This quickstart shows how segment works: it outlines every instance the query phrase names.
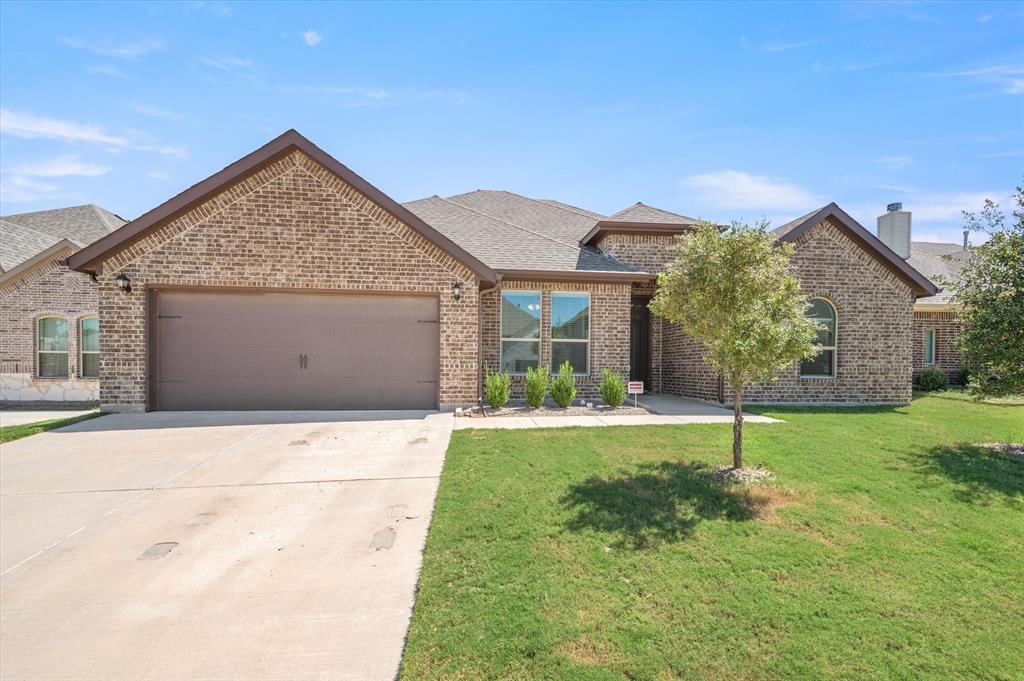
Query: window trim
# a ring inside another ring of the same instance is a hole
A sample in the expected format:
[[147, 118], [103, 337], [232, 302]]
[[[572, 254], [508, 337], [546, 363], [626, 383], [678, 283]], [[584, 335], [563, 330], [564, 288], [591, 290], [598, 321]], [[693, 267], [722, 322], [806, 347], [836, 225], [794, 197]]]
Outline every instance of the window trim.
[[[88, 314], [79, 318], [78, 323], [78, 327], [79, 369], [78, 374], [80, 378], [87, 379], [99, 379], [99, 366], [98, 359], [100, 354], [100, 350], [90, 351], [84, 350], [84, 332], [83, 325], [88, 320], [97, 319], [97, 337], [100, 332], [98, 314]], [[84, 357], [87, 355], [97, 355], [97, 376], [86, 376], [84, 372], [85, 364]]]
[[808, 299], [809, 303], [816, 300], [820, 300], [829, 305], [833, 313], [834, 327], [832, 344], [827, 346], [822, 345], [820, 350], [825, 351], [832, 350], [831, 372], [827, 374], [804, 374], [802, 367], [798, 366], [799, 376], [802, 379], [831, 379], [836, 377], [838, 364], [838, 332], [839, 328], [838, 311], [835, 303], [831, 300], [822, 296], [815, 296]]
[[[504, 363], [503, 359], [504, 349], [504, 342], [508, 341], [523, 342], [537, 342], [537, 368], [543, 365], [542, 345], [544, 308], [544, 296], [541, 290], [502, 289], [498, 294], [499, 350], [498, 372], [503, 372]], [[538, 320], [538, 336], [534, 338], [503, 337], [503, 318], [502, 309], [503, 297], [505, 293], [516, 294], [535, 294], [538, 298], [538, 303], [540, 307], [540, 316]], [[508, 374], [512, 376], [525, 376], [526, 372], [515, 372], [509, 371]]]
[[[934, 366], [936, 363], [936, 332], [934, 328], [924, 329], [924, 342], [923, 363], [927, 366]], [[930, 349], [931, 359], [928, 358]]]
[[[552, 348], [550, 361], [552, 374], [556, 372], [558, 368], [553, 365], [554, 343], [587, 343], [586, 359], [587, 363], [585, 372], [574, 372], [574, 376], [590, 376], [592, 364], [591, 357], [592, 297], [590, 291], [562, 291], [552, 290], [550, 294], [549, 334]], [[554, 326], [553, 313], [553, 300], [556, 295], [567, 295], [579, 297], [586, 297], [588, 314], [587, 339], [555, 339], [553, 333]]]
[[[55, 314], [44, 314], [36, 317], [34, 326], [35, 336], [35, 377], [41, 379], [66, 379], [70, 378], [70, 353], [69, 349], [70, 343], [70, 329], [66, 329], [65, 343], [66, 349], [62, 351], [58, 350], [43, 350], [39, 349], [40, 341], [40, 325], [44, 320], [53, 319], [64, 320], [66, 327], [70, 325], [66, 316]], [[66, 364], [67, 369], [63, 375], [49, 376], [42, 375], [41, 370], [42, 364], [40, 360], [43, 354], [65, 355], [67, 359]]]

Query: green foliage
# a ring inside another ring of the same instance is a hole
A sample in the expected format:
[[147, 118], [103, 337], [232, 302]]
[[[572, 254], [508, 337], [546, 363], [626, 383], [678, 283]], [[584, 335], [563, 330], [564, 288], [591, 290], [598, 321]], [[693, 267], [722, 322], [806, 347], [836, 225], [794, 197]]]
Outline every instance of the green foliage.
[[67, 418], [55, 419], [15, 426], [0, 426], [0, 443], [5, 443], [57, 428], [61, 428], [82, 421], [105, 415], [97, 410], [86, 414]]
[[977, 399], [1024, 393], [1024, 342], [1020, 336], [1024, 327], [1024, 187], [1017, 187], [1014, 197], [1015, 208], [1010, 226], [1005, 225], [1005, 217], [995, 202], [987, 199], [980, 215], [964, 212], [967, 229], [988, 233], [989, 241], [973, 248], [955, 290], [954, 301], [961, 306], [964, 329], [957, 338], [971, 372], [968, 389]]
[[499, 409], [505, 405], [510, 399], [510, 390], [511, 378], [509, 374], [505, 373], [492, 373], [488, 368], [485, 378], [485, 396], [489, 404], [492, 408]]
[[551, 383], [551, 395], [553, 400], [560, 406], [564, 408], [569, 406], [572, 402], [576, 395], [575, 380], [572, 367], [569, 361], [564, 361], [560, 367], [558, 373]]
[[944, 390], [948, 385], [948, 381], [946, 375], [937, 369], [929, 368], [920, 372], [917, 378], [918, 388], [924, 391]]
[[550, 369], [547, 365], [535, 368], [531, 367], [527, 367], [525, 386], [525, 400], [529, 406], [536, 408], [542, 406], [547, 393], [550, 380]]
[[602, 373], [602, 377], [599, 387], [599, 392], [605, 403], [612, 407], [618, 407], [623, 403], [626, 397], [626, 391], [625, 384], [622, 377], [616, 372], [606, 369]]

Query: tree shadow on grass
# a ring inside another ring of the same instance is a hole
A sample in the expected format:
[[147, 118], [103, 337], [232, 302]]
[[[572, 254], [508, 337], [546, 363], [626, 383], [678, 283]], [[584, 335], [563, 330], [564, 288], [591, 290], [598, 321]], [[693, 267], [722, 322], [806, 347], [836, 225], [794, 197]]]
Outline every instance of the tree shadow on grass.
[[1008, 499], [1024, 501], [1024, 462], [1007, 455], [976, 445], [961, 443], [953, 446], [935, 446], [915, 456], [916, 467], [925, 472], [942, 474], [960, 485], [959, 495], [966, 501], [973, 503], [985, 503], [999, 495]]
[[564, 527], [573, 532], [593, 530], [620, 535], [616, 545], [644, 549], [666, 542], [677, 542], [690, 538], [701, 521], [722, 519], [733, 521], [752, 520], [757, 514], [760, 500], [741, 485], [728, 485], [716, 477], [714, 468], [707, 464], [666, 461], [641, 465], [636, 473], [603, 479], [595, 476], [571, 486], [561, 500], [565, 507], [576, 512]]

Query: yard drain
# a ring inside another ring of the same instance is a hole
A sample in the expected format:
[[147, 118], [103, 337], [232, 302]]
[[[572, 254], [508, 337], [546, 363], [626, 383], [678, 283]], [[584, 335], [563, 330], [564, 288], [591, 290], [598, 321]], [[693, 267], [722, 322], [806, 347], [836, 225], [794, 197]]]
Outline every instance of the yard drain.
[[216, 514], [212, 512], [204, 512], [196, 515], [186, 523], [186, 526], [201, 526], [208, 525], [212, 520]]
[[163, 557], [169, 554], [178, 544], [177, 542], [162, 542], [153, 545], [144, 551], [138, 558], [138, 560], [155, 560]]

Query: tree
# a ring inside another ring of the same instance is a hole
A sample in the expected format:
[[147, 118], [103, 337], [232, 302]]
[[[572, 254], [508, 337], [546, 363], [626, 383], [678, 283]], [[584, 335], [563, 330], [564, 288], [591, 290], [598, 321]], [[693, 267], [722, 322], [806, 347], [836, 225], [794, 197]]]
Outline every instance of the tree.
[[793, 248], [791, 244], [780, 244], [766, 232], [766, 221], [752, 227], [735, 221], [725, 233], [711, 223], [701, 222], [695, 231], [678, 239], [675, 258], [658, 278], [658, 288], [650, 306], [654, 313], [680, 325], [685, 333], [703, 345], [706, 361], [724, 377], [734, 392], [733, 467], [742, 469], [742, 407], [743, 391], [745, 383], [775, 380], [779, 370], [801, 359], [812, 357], [821, 349], [814, 343], [819, 324], [804, 317], [809, 303], [788, 267]]
[[961, 317], [964, 327], [957, 339], [970, 372], [968, 389], [977, 399], [1024, 393], [1024, 240], [1024, 186], [1018, 186], [1013, 197], [1015, 206], [1009, 226], [1005, 226], [1005, 216], [994, 201], [988, 199], [979, 214], [964, 211], [965, 227], [969, 230], [989, 234], [988, 242], [972, 247], [954, 292], [954, 302], [961, 306]]

